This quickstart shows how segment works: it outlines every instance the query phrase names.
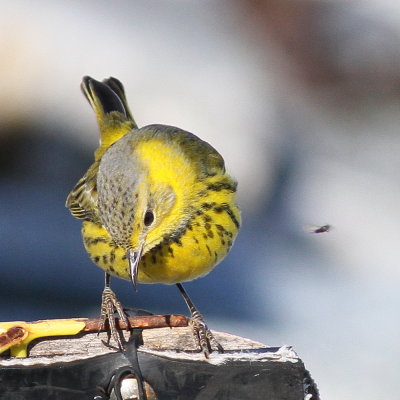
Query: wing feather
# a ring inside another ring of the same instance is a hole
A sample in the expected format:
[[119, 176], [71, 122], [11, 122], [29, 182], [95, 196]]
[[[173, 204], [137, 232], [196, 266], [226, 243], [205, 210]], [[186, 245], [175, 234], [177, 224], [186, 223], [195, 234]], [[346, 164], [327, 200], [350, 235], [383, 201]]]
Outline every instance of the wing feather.
[[66, 201], [66, 205], [70, 210], [71, 214], [78, 219], [85, 220], [97, 223], [99, 222], [97, 202], [97, 174], [99, 165], [99, 161], [95, 161], [91, 166], [86, 173], [77, 183], [68, 196]]

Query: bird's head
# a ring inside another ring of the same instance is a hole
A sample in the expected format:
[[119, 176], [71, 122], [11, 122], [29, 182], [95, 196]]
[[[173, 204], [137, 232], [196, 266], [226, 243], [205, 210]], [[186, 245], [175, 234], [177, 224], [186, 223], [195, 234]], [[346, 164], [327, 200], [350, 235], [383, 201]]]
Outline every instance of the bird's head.
[[138, 130], [133, 130], [109, 147], [102, 157], [99, 167], [97, 179], [98, 205], [100, 220], [118, 247], [126, 249], [130, 265], [132, 283], [136, 283], [137, 272], [141, 256], [166, 240], [172, 240], [184, 230], [193, 212], [193, 202], [198, 193], [197, 173], [189, 159], [180, 149], [179, 141], [173, 136], [164, 134], [165, 129], [178, 129], [176, 128], [145, 127]]

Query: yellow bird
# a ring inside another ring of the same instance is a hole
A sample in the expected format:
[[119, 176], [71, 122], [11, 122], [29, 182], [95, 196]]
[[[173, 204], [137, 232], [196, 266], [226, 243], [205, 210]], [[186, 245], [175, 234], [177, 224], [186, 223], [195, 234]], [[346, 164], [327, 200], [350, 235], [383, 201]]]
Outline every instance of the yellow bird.
[[114, 315], [116, 310], [122, 320], [126, 318], [121, 305], [110, 287], [110, 274], [131, 281], [136, 289], [136, 283], [153, 283], [176, 284], [182, 294], [191, 314], [191, 325], [198, 344], [207, 357], [213, 346], [224, 351], [215, 339], [184, 289], [181, 283], [206, 275], [227, 255], [240, 228], [240, 213], [235, 199], [237, 184], [226, 172], [223, 158], [213, 147], [193, 134], [173, 126], [153, 125], [138, 128], [129, 109], [122, 84], [113, 77], [100, 82], [84, 76], [81, 87], [96, 115], [100, 131], [100, 145], [95, 154], [95, 160], [68, 196], [66, 204], [73, 216], [83, 220], [82, 233], [84, 245], [92, 261], [105, 270], [105, 286], [102, 298], [101, 327], [108, 320], [113, 338], [122, 346], [115, 326]]

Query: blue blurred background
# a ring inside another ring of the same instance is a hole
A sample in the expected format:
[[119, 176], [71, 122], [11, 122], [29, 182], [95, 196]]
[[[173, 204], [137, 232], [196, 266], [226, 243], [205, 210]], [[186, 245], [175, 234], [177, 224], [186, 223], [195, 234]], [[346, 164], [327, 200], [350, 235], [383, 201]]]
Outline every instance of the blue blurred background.
[[[98, 138], [95, 118], [78, 87], [85, 74], [100, 80], [113, 75], [124, 83], [131, 108], [140, 127], [152, 123], [170, 124], [191, 131], [208, 141], [224, 155], [228, 170], [238, 179], [240, 203], [243, 211], [243, 228], [229, 257], [209, 275], [185, 286], [213, 329], [227, 331], [272, 345], [292, 344], [314, 377], [324, 399], [398, 399], [400, 304], [399, 232], [400, 206], [400, 6], [395, 0], [346, 2], [297, 0], [265, 1], [96, 1], [1, 1], [0, 30], [0, 320], [31, 320], [49, 318], [98, 316], [104, 274], [88, 260], [80, 236], [80, 222], [71, 217], [64, 204], [68, 193], [90, 164]], [[111, 283], [123, 304], [144, 308], [156, 313], [187, 313], [177, 288], [159, 285], [141, 285], [135, 294], [129, 283], [115, 279]], [[333, 231], [318, 235], [307, 232], [307, 225], [333, 224]]]

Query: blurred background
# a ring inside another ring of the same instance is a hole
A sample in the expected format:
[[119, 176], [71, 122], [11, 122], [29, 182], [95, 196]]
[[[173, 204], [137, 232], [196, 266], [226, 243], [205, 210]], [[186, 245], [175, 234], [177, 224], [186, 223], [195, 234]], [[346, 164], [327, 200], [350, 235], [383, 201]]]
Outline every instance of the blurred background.
[[[64, 205], [67, 194], [90, 165], [98, 139], [95, 116], [78, 88], [82, 77], [87, 74], [99, 80], [113, 75], [124, 83], [131, 108], [139, 126], [155, 123], [171, 124], [190, 131], [208, 141], [223, 154], [228, 169], [238, 180], [244, 226], [229, 257], [209, 275], [185, 286], [213, 329], [245, 336], [272, 346], [292, 344], [317, 382], [323, 399], [398, 399], [400, 304], [399, 232], [400, 207], [400, 3], [393, 0], [348, 2], [293, 0], [169, 1], [1, 1], [0, 30], [0, 320], [15, 320], [98, 316], [104, 273], [92, 264], [82, 246], [79, 221], [72, 218]], [[111, 283], [123, 304], [144, 308], [156, 313], [188, 313], [175, 286], [141, 285], [135, 294], [129, 283], [115, 279]], [[332, 224], [330, 233], [310, 234], [308, 225]]]

